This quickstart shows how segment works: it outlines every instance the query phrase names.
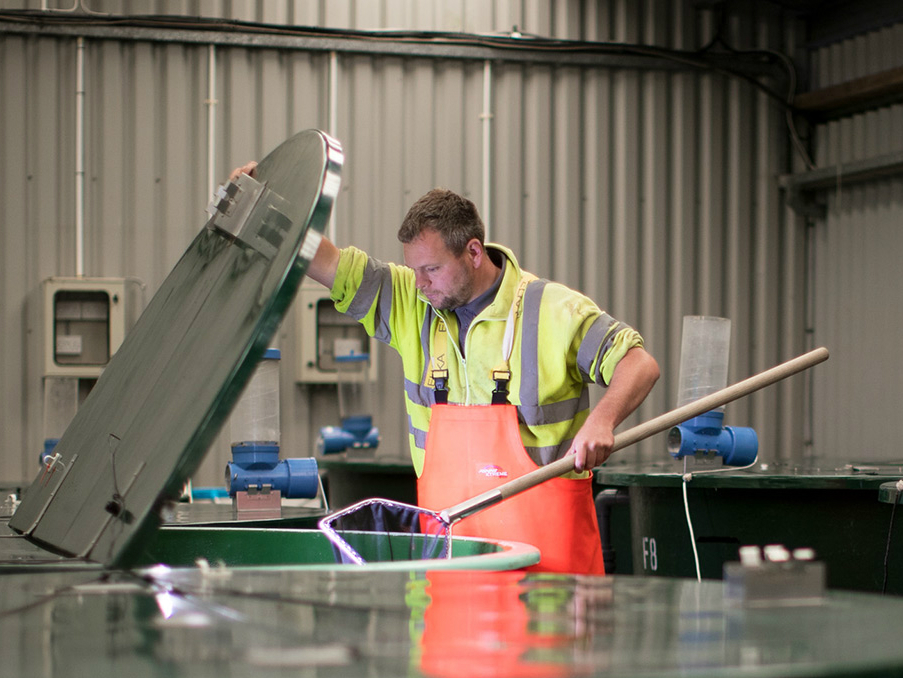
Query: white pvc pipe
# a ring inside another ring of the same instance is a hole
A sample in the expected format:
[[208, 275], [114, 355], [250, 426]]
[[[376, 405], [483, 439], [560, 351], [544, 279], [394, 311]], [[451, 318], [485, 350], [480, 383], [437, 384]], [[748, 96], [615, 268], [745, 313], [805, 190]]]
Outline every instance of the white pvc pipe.
[[[328, 104], [328, 132], [333, 138], [338, 139], [338, 59], [336, 51], [331, 51], [329, 55], [329, 81]], [[336, 242], [336, 221], [335, 219], [336, 209], [334, 204], [330, 214], [329, 222], [327, 231], [329, 240], [334, 243]]]
[[75, 274], [80, 277], [84, 275], [84, 211], [85, 171], [84, 167], [85, 151], [84, 118], [84, 99], [85, 95], [84, 76], [84, 38], [80, 36], [77, 39], [76, 62], [76, 94], [75, 153], [75, 243], [76, 251]]
[[491, 138], [492, 106], [491, 92], [492, 82], [492, 73], [490, 61], [486, 60], [484, 64], [483, 87], [483, 112], [481, 113], [482, 127], [482, 194], [483, 206], [482, 210], [483, 218], [486, 228], [486, 239], [489, 240], [489, 222], [491, 215]]
[[206, 102], [208, 109], [207, 123], [208, 141], [207, 173], [208, 187], [207, 196], [213, 196], [216, 190], [215, 145], [215, 107], [217, 103], [216, 98], [216, 58], [215, 45], [211, 44], [208, 48], [208, 94]]

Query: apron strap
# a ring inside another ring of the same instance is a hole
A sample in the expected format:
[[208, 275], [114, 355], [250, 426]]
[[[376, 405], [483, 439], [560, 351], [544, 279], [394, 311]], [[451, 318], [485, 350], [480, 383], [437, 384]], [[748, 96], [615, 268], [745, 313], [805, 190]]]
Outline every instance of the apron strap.
[[510, 370], [504, 370], [494, 369], [492, 373], [492, 377], [495, 382], [496, 386], [492, 393], [492, 397], [491, 404], [496, 405], [500, 405], [510, 404], [508, 399], [509, 391], [508, 386], [511, 376]]
[[447, 337], [448, 331], [444, 318], [438, 317], [437, 329], [433, 347], [433, 354], [430, 358], [431, 368], [428, 377], [433, 383], [434, 395], [436, 404], [447, 404], [448, 394], [448, 373], [446, 356], [447, 350]]
[[[510, 359], [513, 349], [515, 332], [523, 298], [527, 285], [532, 281], [537, 279], [535, 275], [525, 272], [522, 276], [508, 315], [502, 347], [502, 360], [492, 371], [492, 377], [496, 385], [492, 393], [492, 405], [509, 404], [508, 396], [509, 392], [508, 385], [511, 378]], [[447, 341], [448, 330], [444, 319], [439, 315], [430, 358], [431, 368], [427, 376], [427, 383], [432, 382], [436, 404], [446, 404], [448, 396]]]
[[492, 404], [509, 404], [508, 396], [509, 392], [508, 385], [511, 379], [510, 358], [513, 349], [515, 332], [523, 298], [527, 285], [537, 277], [525, 272], [522, 276], [508, 315], [502, 349], [502, 360], [492, 372], [492, 378], [495, 382], [496, 386], [492, 393]]

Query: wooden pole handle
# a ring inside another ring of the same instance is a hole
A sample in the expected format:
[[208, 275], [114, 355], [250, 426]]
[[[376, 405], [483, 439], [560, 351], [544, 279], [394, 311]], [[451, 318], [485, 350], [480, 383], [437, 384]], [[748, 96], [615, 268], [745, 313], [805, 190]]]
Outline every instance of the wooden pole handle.
[[[825, 347], [820, 347], [762, 372], [670, 411], [615, 435], [613, 453], [692, 418], [736, 400], [827, 360], [829, 353]], [[564, 457], [445, 510], [441, 514], [450, 524], [465, 517], [553, 478], [561, 476], [574, 470], [575, 455], [568, 455]]]

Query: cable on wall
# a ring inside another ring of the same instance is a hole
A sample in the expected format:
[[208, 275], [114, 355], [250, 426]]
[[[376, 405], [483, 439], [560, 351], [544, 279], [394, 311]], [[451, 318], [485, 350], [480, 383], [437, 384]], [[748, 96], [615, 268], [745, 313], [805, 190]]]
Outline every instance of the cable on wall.
[[[305, 49], [321, 49], [332, 54], [339, 52], [377, 52], [384, 55], [419, 56], [459, 59], [523, 60], [525, 53], [555, 55], [559, 58], [579, 60], [579, 65], [592, 66], [594, 57], [647, 58], [743, 80], [776, 102], [784, 111], [792, 143], [810, 168], [814, 166], [795, 127], [792, 114], [800, 112], [792, 104], [797, 81], [795, 67], [788, 56], [768, 49], [735, 50], [718, 36], [700, 50], [683, 50], [629, 43], [555, 39], [517, 31], [505, 33], [483, 34], [437, 31], [369, 31], [281, 25], [187, 16], [91, 16], [18, 10], [0, 12], [0, 20], [39, 26], [43, 28], [76, 26], [107, 29], [115, 32], [109, 37], [121, 39], [136, 29], [165, 30], [173, 35], [142, 38], [190, 42], [207, 41], [202, 34], [188, 35], [186, 31], [218, 33], [208, 41], [254, 47], [299, 48], [290, 44], [267, 44], [260, 41], [260, 36], [270, 36], [275, 40], [280, 38], [317, 39], [323, 46], [306, 44]], [[762, 82], [763, 77], [777, 77], [779, 71], [787, 77], [788, 91], [776, 89]], [[620, 67], [643, 68], [642, 64], [620, 64]], [[723, 45], [724, 51], [712, 51], [714, 44]], [[419, 54], [413, 46], [420, 46], [429, 53]], [[336, 41], [342, 41], [341, 48], [337, 48]], [[492, 50], [488, 58], [484, 50]], [[143, 39], [132, 35], [130, 39]]]
[[793, 115], [795, 110], [793, 103], [797, 85], [797, 74], [796, 67], [788, 56], [778, 51], [766, 49], [746, 50], [738, 50], [723, 38], [726, 15], [722, 7], [719, 13], [717, 28], [714, 35], [708, 43], [698, 50], [697, 54], [703, 55], [712, 52], [715, 47], [719, 45], [729, 54], [753, 56], [759, 54], [764, 55], [775, 60], [782, 65], [787, 74], [788, 80], [787, 93], [784, 108], [785, 121], [792, 145], [804, 162], [807, 168], [811, 170], [817, 168], [798, 131]]
[[[190, 30], [220, 33], [210, 41], [224, 40], [226, 36], [248, 36], [247, 43], [233, 40], [230, 44], [243, 44], [247, 46], [276, 47], [261, 42], [254, 36], [282, 36], [292, 38], [318, 38], [324, 41], [323, 51], [337, 50], [329, 41], [350, 41], [336, 51], [355, 51], [352, 43], [398, 45], [398, 49], [381, 52], [396, 55], [413, 54], [411, 47], [417, 45], [436, 48], [435, 56], [445, 58], [469, 58], [485, 60], [486, 56], [477, 53], [451, 52], [452, 48], [481, 48], [493, 50], [492, 59], [503, 60], [518, 52], [544, 53], [575, 57], [600, 55], [649, 57], [696, 69], [715, 71], [729, 76], [741, 77], [783, 105], [788, 105], [785, 93], [769, 87], [748, 72], [751, 68], [757, 76], [775, 75], [776, 54], [765, 49], [722, 54], [609, 41], [562, 40], [521, 32], [485, 34], [439, 31], [368, 31], [268, 24], [219, 19], [183, 16], [118, 16], [100, 17], [48, 14], [24, 10], [20, 11], [0, 11], [0, 20], [51, 27], [79, 26], [115, 29], [118, 33], [113, 38], [124, 38], [126, 29], [163, 29], [174, 33], [171, 38], [157, 38], [179, 41], [198, 41], [199, 37], [177, 32]], [[786, 64], [777, 63], [783, 72]], [[372, 51], [361, 46], [361, 52]], [[738, 55], [749, 59], [737, 59]]]

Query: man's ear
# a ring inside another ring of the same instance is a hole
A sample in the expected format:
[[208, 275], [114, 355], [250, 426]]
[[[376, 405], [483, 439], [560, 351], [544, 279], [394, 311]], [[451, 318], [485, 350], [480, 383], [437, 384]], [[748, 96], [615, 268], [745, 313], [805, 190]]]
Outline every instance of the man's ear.
[[465, 245], [465, 251], [471, 259], [474, 267], [478, 269], [486, 255], [485, 250], [483, 246], [478, 239], [473, 238]]

